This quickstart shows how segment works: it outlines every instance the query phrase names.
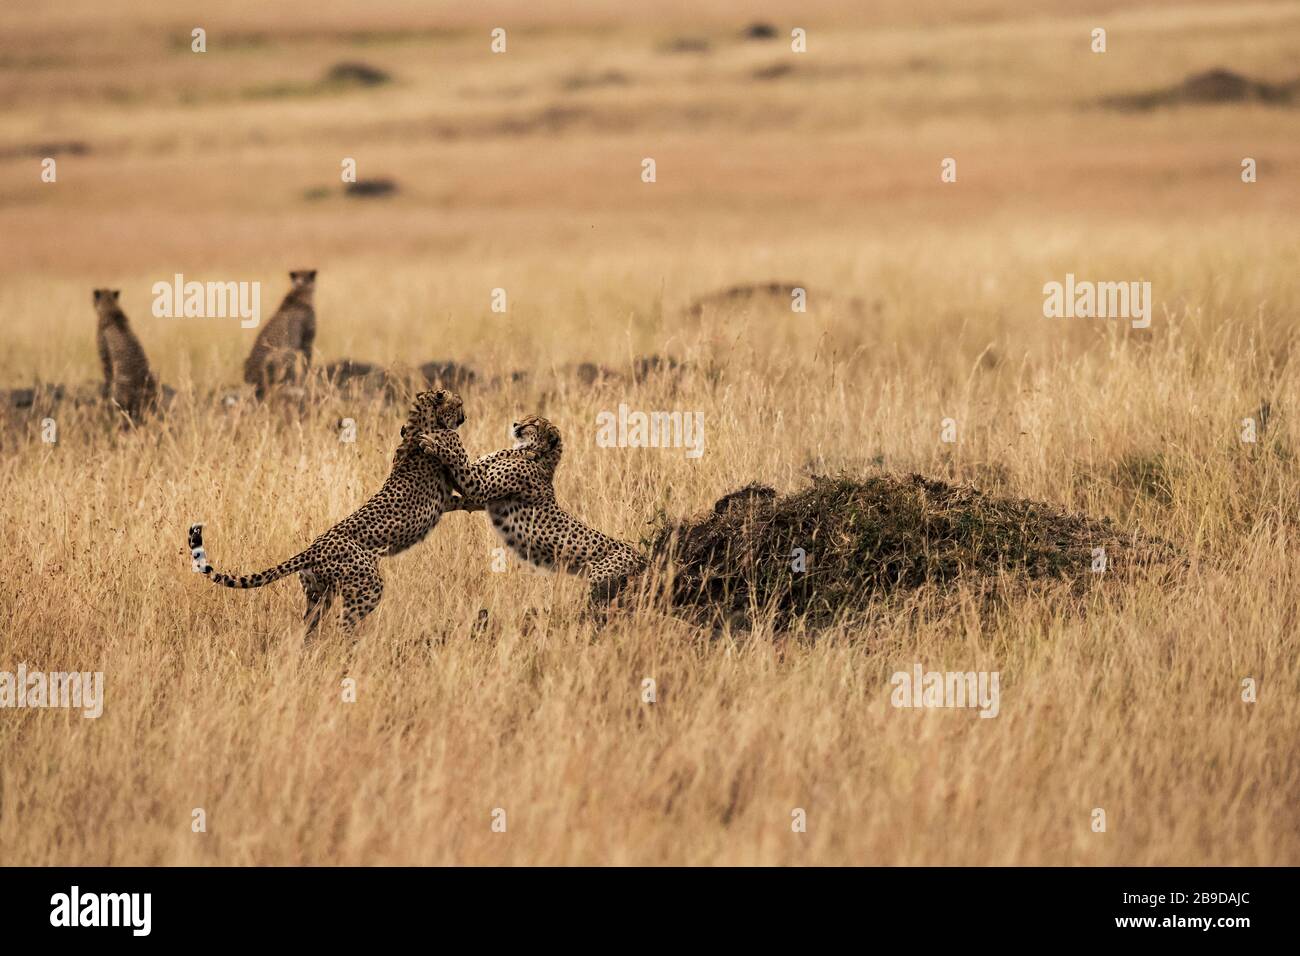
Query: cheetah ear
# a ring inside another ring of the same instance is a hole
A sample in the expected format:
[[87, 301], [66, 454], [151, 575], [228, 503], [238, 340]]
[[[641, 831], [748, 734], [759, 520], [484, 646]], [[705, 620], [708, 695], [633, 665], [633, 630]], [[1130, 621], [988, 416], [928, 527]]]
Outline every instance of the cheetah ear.
[[112, 290], [110, 294], [113, 302], [116, 303], [119, 301], [120, 293], [121, 290]]

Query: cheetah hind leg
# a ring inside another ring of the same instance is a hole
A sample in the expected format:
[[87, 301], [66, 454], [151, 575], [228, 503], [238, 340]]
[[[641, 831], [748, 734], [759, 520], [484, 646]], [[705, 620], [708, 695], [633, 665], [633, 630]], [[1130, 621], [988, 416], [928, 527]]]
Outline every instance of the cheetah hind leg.
[[322, 578], [315, 570], [303, 572], [299, 575], [306, 599], [306, 608], [303, 620], [306, 625], [305, 639], [309, 639], [318, 626], [323, 615], [330, 609], [335, 596], [332, 582]]
[[340, 591], [343, 604], [343, 628], [351, 635], [363, 619], [377, 607], [383, 595], [384, 583], [378, 572], [377, 563], [372, 556], [366, 555], [370, 559], [366, 568], [353, 568], [341, 581]]

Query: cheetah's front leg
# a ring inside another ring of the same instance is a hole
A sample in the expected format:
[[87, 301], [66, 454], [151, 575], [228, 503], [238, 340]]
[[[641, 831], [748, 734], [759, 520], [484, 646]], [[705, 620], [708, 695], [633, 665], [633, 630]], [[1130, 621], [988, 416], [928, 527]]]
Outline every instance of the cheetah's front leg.
[[457, 511], [464, 511], [468, 512], [481, 511], [485, 510], [486, 506], [483, 502], [474, 499], [463, 495], [455, 495], [450, 500], [444, 509], [446, 512]]
[[613, 603], [632, 580], [646, 570], [647, 563], [643, 557], [629, 549], [625, 551], [621, 549], [605, 555], [592, 562], [587, 571], [590, 583], [590, 601], [593, 606], [606, 607]]
[[418, 437], [417, 442], [422, 451], [434, 458], [441, 464], [450, 468], [463, 468], [467, 465], [468, 457], [458, 435], [450, 429], [441, 429], [436, 431], [421, 433]]
[[[457, 489], [466, 497], [476, 502], [487, 503], [509, 497], [518, 497], [524, 500], [533, 500], [539, 492], [535, 469], [526, 470], [502, 460], [502, 456], [509, 454], [509, 450], [492, 454], [470, 464], [457, 434], [449, 430], [441, 430], [431, 433], [422, 433], [418, 439], [419, 447], [445, 467]], [[480, 507], [464, 510], [482, 510]]]

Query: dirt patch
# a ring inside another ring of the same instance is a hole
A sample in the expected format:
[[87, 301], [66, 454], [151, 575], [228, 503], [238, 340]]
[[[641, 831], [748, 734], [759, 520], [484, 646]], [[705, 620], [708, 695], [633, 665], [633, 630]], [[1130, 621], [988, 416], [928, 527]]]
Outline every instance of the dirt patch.
[[46, 158], [64, 155], [81, 156], [89, 154], [90, 148], [86, 142], [74, 140], [36, 143], [16, 146], [0, 150], [0, 159], [29, 158]]
[[794, 68], [791, 64], [783, 62], [777, 62], [766, 66], [755, 69], [751, 74], [754, 79], [764, 81], [780, 79], [794, 73]]
[[626, 86], [630, 84], [630, 78], [622, 71], [610, 69], [600, 72], [575, 74], [564, 78], [561, 82], [562, 88], [567, 91], [574, 92], [601, 88]]
[[[955, 486], [918, 476], [879, 475], [863, 479], [815, 477], [809, 488], [783, 497], [768, 487], [753, 484], [724, 496], [707, 513], [679, 522], [666, 522], [649, 547], [665, 583], [661, 596], [672, 607], [701, 622], [746, 627], [768, 615], [779, 630], [800, 621], [811, 627], [862, 620], [891, 601], [927, 588], [949, 591], [960, 582], [992, 597], [1037, 581], [1070, 581], [1084, 588], [1142, 565], [1175, 560], [1174, 547], [1158, 539], [1123, 532], [1110, 523], [1068, 513], [1034, 500], [991, 497], [969, 486]], [[1099, 548], [1104, 549], [1105, 572], [1093, 572]]]
[[1102, 105], [1119, 109], [1144, 110], [1177, 105], [1257, 102], [1283, 105], [1295, 101], [1300, 88], [1300, 81], [1284, 84], [1271, 84], [1254, 80], [1227, 69], [1217, 68], [1188, 76], [1181, 84], [1171, 87], [1106, 98]]
[[754, 283], [737, 285], [699, 297], [691, 303], [687, 312], [697, 318], [706, 312], [731, 308], [744, 308], [756, 306], [782, 306], [789, 308], [796, 290], [803, 289], [806, 293], [807, 286], [801, 283], [793, 282], [770, 281], [763, 283]]
[[659, 48], [661, 52], [669, 54], [704, 54], [710, 51], [711, 45], [708, 39], [700, 37], [681, 36], [666, 41]]
[[26, 410], [38, 407], [46, 407], [56, 405], [64, 399], [65, 387], [61, 384], [51, 384], [49, 385], [38, 385], [32, 388], [22, 388], [7, 390], [2, 393], [5, 407], [18, 410]]

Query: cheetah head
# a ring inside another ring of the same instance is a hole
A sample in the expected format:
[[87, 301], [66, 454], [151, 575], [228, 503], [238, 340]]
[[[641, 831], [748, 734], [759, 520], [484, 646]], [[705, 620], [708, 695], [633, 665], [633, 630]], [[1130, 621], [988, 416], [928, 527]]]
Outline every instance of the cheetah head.
[[305, 289], [314, 286], [317, 270], [314, 269], [310, 270], [296, 270], [289, 273], [292, 285], [296, 289]]
[[556, 426], [547, 420], [536, 416], [527, 416], [512, 424], [512, 434], [515, 440], [517, 449], [527, 449], [533, 451], [538, 459], [556, 465], [562, 452], [562, 443], [560, 434]]
[[402, 430], [403, 439], [427, 432], [442, 429], [457, 429], [465, 420], [462, 400], [458, 394], [445, 389], [422, 391], [415, 397], [406, 426]]
[[118, 307], [120, 294], [120, 290], [102, 289], [95, 289], [93, 293], [93, 302], [98, 314], [110, 313]]

